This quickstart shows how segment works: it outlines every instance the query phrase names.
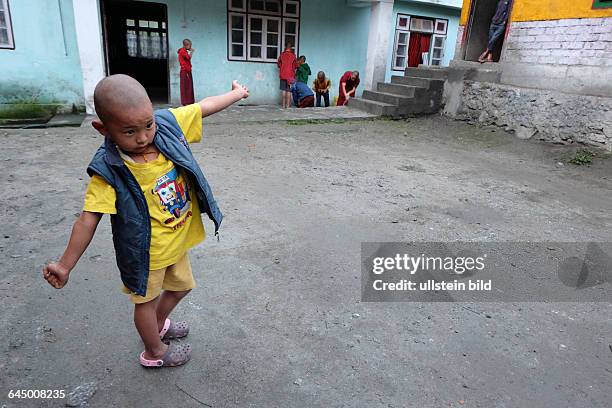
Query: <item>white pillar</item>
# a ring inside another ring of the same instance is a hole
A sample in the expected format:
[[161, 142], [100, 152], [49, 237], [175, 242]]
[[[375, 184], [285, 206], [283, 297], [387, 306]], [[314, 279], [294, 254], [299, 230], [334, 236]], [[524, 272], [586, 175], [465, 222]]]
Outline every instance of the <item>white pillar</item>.
[[388, 60], [389, 38], [391, 34], [394, 0], [378, 0], [372, 3], [370, 21], [366, 62], [365, 83], [365, 88], [370, 90], [375, 87], [377, 82], [384, 82], [386, 74], [386, 69]]
[[87, 112], [92, 115], [94, 112], [93, 95], [96, 84], [105, 76], [104, 57], [103, 50], [100, 10], [98, 0], [72, 0], [73, 5], [76, 33], [83, 79], [83, 86]]

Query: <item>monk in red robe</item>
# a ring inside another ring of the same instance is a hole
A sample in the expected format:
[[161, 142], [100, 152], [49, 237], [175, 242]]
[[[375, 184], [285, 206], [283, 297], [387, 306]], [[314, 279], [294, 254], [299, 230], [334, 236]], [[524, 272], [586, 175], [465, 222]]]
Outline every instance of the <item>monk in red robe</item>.
[[354, 97], [358, 86], [360, 82], [359, 77], [359, 71], [346, 71], [340, 80], [339, 89], [339, 96], [337, 102], [337, 106], [342, 106], [346, 105], [351, 97]]
[[188, 38], [183, 41], [183, 47], [178, 50], [178, 58], [180, 66], [180, 87], [181, 103], [183, 106], [195, 103], [193, 84], [192, 69], [191, 59], [194, 51], [191, 41]]

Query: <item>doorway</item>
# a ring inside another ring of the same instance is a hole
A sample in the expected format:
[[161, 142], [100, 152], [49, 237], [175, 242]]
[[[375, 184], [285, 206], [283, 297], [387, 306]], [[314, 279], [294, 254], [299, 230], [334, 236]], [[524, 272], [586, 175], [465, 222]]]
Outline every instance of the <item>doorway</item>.
[[167, 8], [165, 4], [137, 1], [115, 0], [104, 0], [101, 2], [104, 36], [104, 40], [107, 75], [126, 74], [138, 80], [145, 88], [154, 103], [168, 103], [169, 99], [168, 35]]
[[[499, 0], [471, 0], [470, 13], [467, 31], [464, 60], [469, 61], [477, 61], [479, 56], [483, 53], [487, 46], [489, 30], [492, 18], [495, 14]], [[495, 62], [499, 61], [505, 37], [505, 34], [497, 43], [493, 56]], [[510, 16], [511, 9], [507, 12]]]

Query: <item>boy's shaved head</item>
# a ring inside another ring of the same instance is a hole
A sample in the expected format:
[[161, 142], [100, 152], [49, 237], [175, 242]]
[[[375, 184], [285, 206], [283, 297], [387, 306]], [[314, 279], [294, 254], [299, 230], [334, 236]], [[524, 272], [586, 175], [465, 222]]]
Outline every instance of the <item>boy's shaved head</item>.
[[94, 92], [94, 102], [96, 113], [100, 119], [104, 122], [112, 119], [116, 112], [123, 112], [141, 107], [151, 106], [151, 102], [147, 93], [143, 86], [135, 79], [127, 75], [119, 74], [109, 76], [101, 80], [97, 85]]

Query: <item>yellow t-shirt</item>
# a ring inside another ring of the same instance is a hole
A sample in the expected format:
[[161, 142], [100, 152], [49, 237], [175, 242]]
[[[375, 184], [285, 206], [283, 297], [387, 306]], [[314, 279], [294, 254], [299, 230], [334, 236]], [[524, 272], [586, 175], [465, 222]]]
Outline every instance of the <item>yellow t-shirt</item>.
[[[173, 163], [160, 153], [156, 159], [146, 163], [137, 163], [126, 160], [123, 161], [135, 177], [144, 193], [149, 210], [151, 225], [150, 270], [160, 269], [174, 264], [192, 247], [204, 240], [205, 233], [196, 196], [193, 181], [175, 167]], [[99, 213], [116, 214], [116, 192], [102, 177], [95, 175], [91, 179], [85, 197], [84, 211]], [[202, 135], [202, 121], [201, 108], [197, 103], [183, 107], [170, 110], [175, 117], [188, 143], [200, 142]]]

